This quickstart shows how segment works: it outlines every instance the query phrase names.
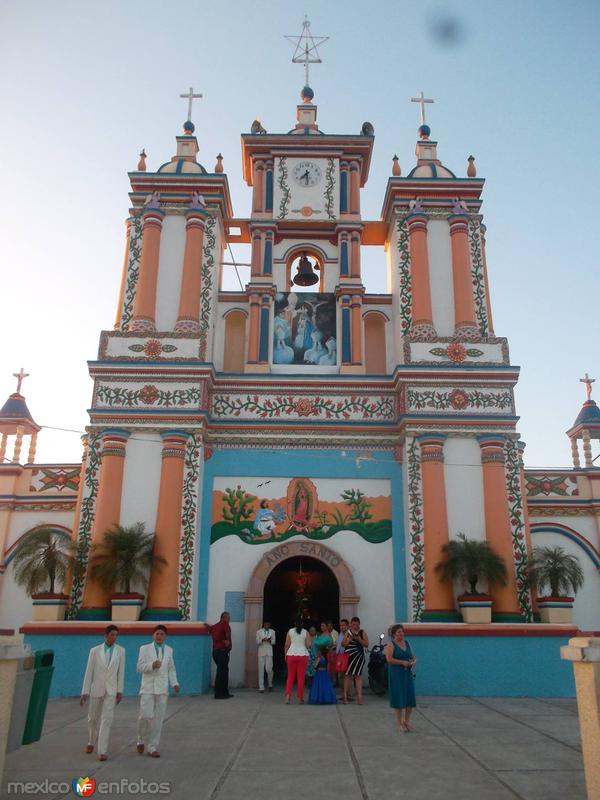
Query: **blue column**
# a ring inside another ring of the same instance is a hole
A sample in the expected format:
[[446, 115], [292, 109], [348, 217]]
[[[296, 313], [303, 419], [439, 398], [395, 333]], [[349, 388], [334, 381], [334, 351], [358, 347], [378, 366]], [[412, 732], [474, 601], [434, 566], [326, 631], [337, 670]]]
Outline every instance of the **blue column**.
[[340, 247], [340, 275], [348, 276], [349, 274], [348, 243], [346, 239], [342, 239]]
[[350, 309], [347, 304], [350, 298], [345, 297], [343, 298], [342, 317], [342, 363], [351, 363], [351, 342], [350, 319]]
[[347, 199], [348, 185], [348, 174], [347, 170], [342, 170], [340, 174], [340, 213], [347, 213], [348, 203]]
[[273, 168], [268, 168], [266, 172], [265, 202], [265, 211], [273, 211]]
[[268, 361], [269, 329], [269, 306], [270, 300], [269, 295], [263, 295], [260, 319], [259, 357], [259, 362], [264, 363]]
[[272, 264], [273, 242], [271, 234], [267, 234], [265, 242], [264, 254], [263, 263], [263, 274], [268, 275], [272, 275]]

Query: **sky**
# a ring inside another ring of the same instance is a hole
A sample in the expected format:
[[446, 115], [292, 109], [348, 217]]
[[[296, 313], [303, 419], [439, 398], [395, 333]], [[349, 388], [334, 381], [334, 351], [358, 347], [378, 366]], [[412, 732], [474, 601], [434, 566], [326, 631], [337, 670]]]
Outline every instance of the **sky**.
[[[161, 2], [154, 0], [98, 3], [3, 0], [0, 8], [0, 404], [16, 388], [12, 373], [23, 367], [30, 375], [22, 386], [33, 417], [41, 426], [37, 462], [79, 461], [92, 388], [85, 361], [96, 358], [100, 330], [113, 327], [124, 248], [124, 222], [128, 213], [128, 170], [134, 170], [143, 146], [151, 171], [170, 159], [188, 107], [178, 96], [191, 86], [205, 96], [193, 108], [201, 162], [212, 172], [217, 152], [223, 154], [236, 216], [250, 215], [250, 189], [242, 182], [240, 136], [257, 116], [271, 133], [290, 130], [304, 80], [303, 67], [291, 63], [293, 47], [283, 36], [300, 34], [305, 13], [311, 21], [313, 34], [332, 37], [321, 49], [322, 63], [310, 68], [321, 129], [328, 133], [358, 133], [364, 120], [374, 124], [376, 139], [369, 181], [362, 193], [362, 217], [378, 220], [394, 153], [406, 175], [413, 165], [419, 108], [409, 100], [421, 91], [436, 101], [425, 110], [442, 163], [464, 178], [469, 154], [474, 154], [479, 177], [485, 178], [483, 211], [487, 228], [487, 254], [495, 334], [508, 337], [512, 363], [522, 367], [516, 394], [519, 432], [527, 444], [524, 462], [531, 468], [570, 466], [568, 429], [586, 397], [579, 379], [586, 371], [600, 382], [598, 302], [600, 295], [600, 230], [596, 189], [600, 179], [598, 152], [600, 49], [597, 45], [600, 4], [595, 0], [529, 0], [430, 2], [281, 1]], [[385, 291], [385, 253], [370, 247], [362, 257], [367, 291]]]

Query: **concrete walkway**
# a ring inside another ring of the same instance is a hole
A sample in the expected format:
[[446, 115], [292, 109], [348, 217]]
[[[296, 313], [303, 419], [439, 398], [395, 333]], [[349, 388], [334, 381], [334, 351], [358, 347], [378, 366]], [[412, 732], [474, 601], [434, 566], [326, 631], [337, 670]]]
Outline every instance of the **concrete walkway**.
[[[25, 796], [40, 798], [74, 797], [74, 792], [7, 794], [7, 781], [67, 781], [80, 776], [102, 781], [169, 781], [169, 798], [207, 800], [307, 800], [379, 800], [387, 796], [417, 800], [454, 800], [465, 797], [481, 800], [584, 800], [585, 795], [575, 700], [522, 698], [419, 697], [414, 733], [398, 735], [387, 699], [365, 695], [365, 704], [333, 707], [284, 706], [281, 692], [261, 695], [253, 691], [237, 690], [233, 699], [215, 702], [211, 696], [171, 698], [163, 731], [160, 760], [135, 753], [136, 700], [128, 697], [117, 709], [112, 731], [110, 759], [104, 763], [82, 753], [86, 740], [85, 716], [75, 699], [50, 701], [43, 739], [8, 756], [2, 797]], [[136, 788], [111, 792], [113, 797], [152, 797], [151, 791], [136, 792]]]

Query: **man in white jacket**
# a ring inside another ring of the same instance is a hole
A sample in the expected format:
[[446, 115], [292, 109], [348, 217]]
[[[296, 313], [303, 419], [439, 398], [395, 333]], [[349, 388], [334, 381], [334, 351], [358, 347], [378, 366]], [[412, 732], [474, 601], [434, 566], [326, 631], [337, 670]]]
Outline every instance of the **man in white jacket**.
[[96, 744], [100, 762], [107, 760], [108, 743], [115, 705], [121, 702], [124, 684], [125, 664], [125, 649], [117, 644], [118, 628], [114, 625], [110, 625], [105, 628], [104, 643], [90, 649], [79, 705], [84, 706], [89, 697], [90, 701], [88, 716], [88, 743], [84, 752], [92, 753]]
[[149, 756], [156, 758], [160, 757], [158, 750], [164, 717], [167, 705], [169, 686], [170, 684], [177, 695], [180, 689], [176, 673], [172, 648], [164, 643], [168, 631], [164, 625], [157, 625], [154, 630], [152, 642], [140, 647], [136, 671], [141, 674], [140, 699], [140, 708], [138, 720], [137, 743], [137, 752], [142, 754], [147, 744]]
[[270, 626], [270, 622], [264, 620], [262, 628], [257, 631], [256, 636], [256, 642], [258, 646], [258, 670], [259, 692], [264, 693], [264, 676], [266, 670], [267, 676], [268, 691], [271, 692], [273, 688], [273, 646], [275, 643], [275, 632]]

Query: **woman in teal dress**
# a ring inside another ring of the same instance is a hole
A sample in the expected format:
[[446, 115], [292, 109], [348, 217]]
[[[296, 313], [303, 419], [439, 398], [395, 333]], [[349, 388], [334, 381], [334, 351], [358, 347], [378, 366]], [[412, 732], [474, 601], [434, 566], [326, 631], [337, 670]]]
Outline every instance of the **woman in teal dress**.
[[390, 706], [395, 709], [399, 733], [413, 731], [410, 722], [412, 710], [416, 705], [412, 670], [416, 663], [411, 647], [405, 637], [403, 625], [397, 624], [392, 627], [390, 633], [392, 640], [386, 647], [385, 653], [388, 666], [388, 679]]
[[310, 647], [309, 665], [306, 672], [306, 675], [311, 681], [315, 674], [315, 670], [318, 656], [321, 648], [326, 648], [327, 652], [332, 646], [333, 640], [328, 631], [327, 624], [323, 621], [320, 625], [320, 631], [318, 635], [313, 638]]

